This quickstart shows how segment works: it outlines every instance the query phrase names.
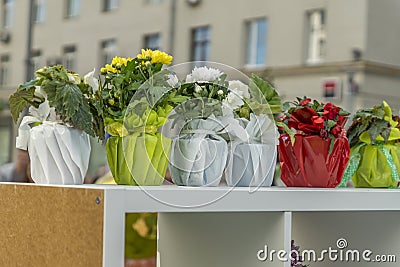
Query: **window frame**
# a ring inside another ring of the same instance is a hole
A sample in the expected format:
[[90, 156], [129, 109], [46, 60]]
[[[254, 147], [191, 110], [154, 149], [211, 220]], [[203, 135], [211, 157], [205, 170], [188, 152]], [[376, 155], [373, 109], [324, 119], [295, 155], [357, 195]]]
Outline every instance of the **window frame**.
[[102, 9], [103, 12], [110, 12], [118, 9], [119, 7], [119, 0], [103, 0], [103, 4]]
[[[212, 40], [211, 33], [211, 26], [209, 25], [203, 25], [205, 26], [200, 26], [192, 28], [191, 33], [191, 53], [190, 57], [191, 61], [208, 61], [210, 60], [211, 52], [211, 38]], [[199, 59], [196, 58], [197, 51], [195, 50], [200, 49], [200, 54], [201, 54]], [[201, 40], [196, 40], [196, 34], [202, 35], [204, 35], [199, 38]]]
[[34, 0], [34, 4], [33, 8], [34, 13], [33, 22], [36, 24], [42, 24], [45, 22], [46, 18], [46, 0]]
[[2, 5], [3, 9], [2, 14], [2, 19], [1, 23], [2, 23], [1, 27], [4, 29], [9, 29], [13, 27], [15, 10], [15, 0], [2, 0]]
[[[118, 43], [116, 38], [109, 38], [111, 39], [106, 39], [101, 41], [100, 44], [100, 65], [103, 66], [107, 64], [111, 64], [112, 58], [114, 58], [118, 53]], [[106, 54], [108, 53], [107, 50], [111, 51], [107, 56]], [[110, 45], [107, 44], [112, 44]]]
[[6, 53], [0, 56], [0, 87], [5, 87], [10, 84], [11, 68], [10, 63], [11, 65], [11, 58], [10, 54]]
[[[77, 46], [74, 44], [70, 44], [72, 45], [65, 45], [63, 48], [63, 53], [62, 60], [63, 64], [67, 70], [74, 71], [77, 67]], [[73, 63], [70, 65], [69, 61]]]
[[[77, 17], [80, 15], [80, 11], [81, 1], [79, 0], [65, 0], [65, 9], [64, 18], [68, 19]], [[73, 4], [74, 3], [76, 4]]]
[[[246, 50], [245, 59], [245, 67], [250, 69], [259, 68], [265, 67], [267, 65], [268, 47], [268, 17], [258, 17], [256, 18], [248, 19], [245, 24], [246, 34], [246, 45], [245, 52]], [[261, 27], [262, 21], [263, 23], [265, 32], [260, 35]], [[261, 50], [258, 49], [261, 42]]]
[[[322, 8], [314, 9], [306, 11], [307, 34], [306, 37], [306, 64], [312, 65], [315, 64], [319, 64], [324, 62], [326, 58], [326, 43], [327, 39], [326, 24], [327, 26], [326, 17], [326, 10]], [[321, 15], [320, 16], [320, 20], [319, 24], [313, 24], [312, 20], [317, 18], [311, 18], [317, 14]], [[320, 28], [314, 28], [317, 26]]]
[[[156, 33], [145, 34], [143, 37], [143, 47], [146, 49], [156, 50], [160, 50], [161, 46], [161, 34], [158, 32]], [[153, 38], [157, 39], [157, 45], [150, 45], [148, 44], [155, 40], [150, 40]]]

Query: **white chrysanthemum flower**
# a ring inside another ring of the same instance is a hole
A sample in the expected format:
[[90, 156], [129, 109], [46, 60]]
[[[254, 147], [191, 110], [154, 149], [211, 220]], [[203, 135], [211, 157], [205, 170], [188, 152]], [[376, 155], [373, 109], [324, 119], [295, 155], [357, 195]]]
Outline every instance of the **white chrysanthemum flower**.
[[235, 81], [229, 81], [229, 87], [230, 91], [235, 93], [240, 96], [244, 98], [250, 98], [250, 96], [249, 89], [247, 85], [238, 80], [233, 80]]
[[235, 93], [231, 92], [227, 94], [227, 96], [222, 102], [223, 105], [231, 109], [232, 110], [234, 110], [238, 108], [244, 104], [244, 103], [241, 97]]
[[217, 93], [219, 95], [223, 95], [224, 94], [223, 90], [218, 90]]
[[210, 82], [218, 80], [223, 74], [220, 70], [212, 68], [204, 67], [195, 67], [192, 71], [192, 73], [186, 76], [186, 82], [190, 83], [191, 82]]
[[84, 83], [92, 87], [94, 93], [96, 93], [97, 92], [99, 88], [98, 79], [94, 77], [95, 69], [92, 69], [94, 70], [88, 73], [84, 76]]
[[176, 87], [179, 83], [179, 80], [177, 76], [173, 74], [169, 74], [167, 75], [168, 77], [167, 83], [172, 87]]
[[202, 87], [196, 84], [195, 85], [195, 91], [196, 93], [200, 93], [202, 91]]

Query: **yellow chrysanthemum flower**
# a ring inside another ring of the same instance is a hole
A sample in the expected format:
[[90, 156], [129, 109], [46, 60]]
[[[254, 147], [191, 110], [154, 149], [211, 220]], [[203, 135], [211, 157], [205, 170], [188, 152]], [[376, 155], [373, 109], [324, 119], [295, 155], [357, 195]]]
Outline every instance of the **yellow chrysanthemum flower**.
[[128, 61], [128, 59], [119, 57], [114, 57], [112, 61], [112, 64], [110, 65], [117, 67], [121, 67], [122, 65], [126, 66]]
[[111, 106], [115, 104], [115, 103], [114, 99], [111, 99], [108, 101]]
[[104, 68], [101, 69], [101, 72], [104, 73], [117, 73], [117, 69], [112, 66], [113, 65], [107, 64], [106, 64]]
[[157, 50], [154, 51], [150, 49], [142, 49], [140, 54], [137, 55], [137, 58], [142, 59], [151, 59], [151, 63], [160, 63], [168, 65], [172, 63], [172, 61], [173, 57], [170, 55], [164, 52]]

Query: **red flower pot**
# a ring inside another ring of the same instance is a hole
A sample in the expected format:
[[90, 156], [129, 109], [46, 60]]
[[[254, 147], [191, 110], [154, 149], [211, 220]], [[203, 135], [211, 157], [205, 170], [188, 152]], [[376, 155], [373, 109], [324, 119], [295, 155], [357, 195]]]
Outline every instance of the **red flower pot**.
[[329, 153], [331, 139], [323, 139], [317, 135], [304, 135], [296, 134], [294, 144], [292, 145], [290, 138], [287, 134], [282, 134], [279, 139], [279, 145], [278, 149], [280, 158], [281, 168], [281, 180], [289, 187], [310, 187], [333, 188], [340, 183], [350, 156], [350, 148], [346, 137], [335, 138], [332, 152]]

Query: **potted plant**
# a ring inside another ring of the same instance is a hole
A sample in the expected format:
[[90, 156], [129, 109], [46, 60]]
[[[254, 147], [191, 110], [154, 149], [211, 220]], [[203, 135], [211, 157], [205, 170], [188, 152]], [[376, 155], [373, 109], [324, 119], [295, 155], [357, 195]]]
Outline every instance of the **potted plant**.
[[[343, 128], [349, 113], [331, 103], [323, 104], [309, 98], [299, 98], [294, 102], [288, 102], [284, 104], [285, 114], [281, 119], [281, 123], [278, 125], [284, 126], [285, 133], [280, 136], [278, 149], [280, 158], [281, 168], [281, 179], [287, 186], [296, 187], [336, 187], [340, 182], [349, 159], [350, 149], [344, 128]], [[292, 128], [295, 132], [291, 132]]]
[[11, 95], [9, 101], [11, 113], [15, 123], [19, 119], [21, 112], [29, 107], [29, 114], [23, 118], [19, 127], [19, 133], [17, 139], [17, 148], [29, 151], [31, 166], [31, 176], [36, 183], [53, 184], [82, 184], [88, 168], [90, 149], [89, 135], [95, 136], [96, 113], [92, 113], [88, 100], [88, 93], [91, 86], [87, 84], [76, 73], [68, 72], [62, 65], [51, 67], [45, 67], [35, 72], [36, 78], [19, 86], [15, 93]]
[[277, 114], [281, 112], [281, 101], [278, 94], [269, 82], [265, 81], [256, 75], [252, 75], [251, 79], [248, 86], [239, 81], [229, 81], [229, 93], [227, 99], [238, 98], [238, 101], [229, 101], [238, 104], [232, 106], [227, 100], [222, 103], [233, 111], [235, 117], [230, 123], [228, 128], [229, 138], [229, 148], [228, 161], [225, 173], [225, 180], [229, 186], [250, 186], [255, 187], [264, 186], [271, 186], [273, 179], [276, 162], [278, 138], [278, 132], [274, 122], [273, 114]]
[[168, 132], [174, 132], [172, 144], [169, 168], [173, 182], [178, 185], [193, 186], [216, 186], [220, 183], [225, 166], [228, 152], [227, 142], [220, 136], [226, 126], [221, 119], [223, 114], [222, 107], [222, 102], [228, 97], [228, 82], [224, 73], [218, 69], [204, 66], [205, 67], [195, 67], [189, 75], [172, 90], [175, 95], [181, 98], [179, 105], [176, 105], [170, 118], [172, 127]]
[[343, 180], [340, 186], [344, 187], [351, 179], [356, 187], [398, 188], [400, 164], [400, 117], [393, 115], [390, 107], [385, 101], [381, 104], [370, 108], [358, 110], [354, 116], [352, 124], [349, 129], [347, 134], [349, 139], [351, 150], [351, 155], [349, 164], [344, 175]]
[[[158, 98], [165, 93], [164, 85], [167, 85], [167, 76], [159, 75], [165, 65], [169, 65], [173, 57], [161, 51], [144, 50], [135, 58], [127, 58], [115, 57], [112, 62], [101, 69], [102, 80], [99, 91], [100, 97], [100, 104], [102, 108], [105, 128], [108, 138], [106, 144], [106, 151], [109, 165], [114, 178], [117, 184], [132, 185], [161, 185], [166, 173], [171, 140], [163, 136], [157, 129], [167, 122], [167, 117], [172, 107], [168, 104], [168, 100], [163, 101]], [[163, 76], [157, 81], [164, 84], [158, 85], [153, 83], [155, 78]]]

